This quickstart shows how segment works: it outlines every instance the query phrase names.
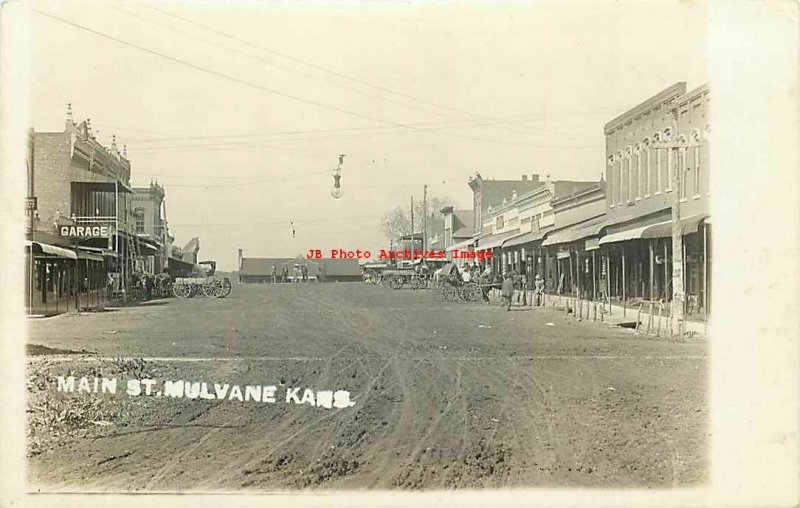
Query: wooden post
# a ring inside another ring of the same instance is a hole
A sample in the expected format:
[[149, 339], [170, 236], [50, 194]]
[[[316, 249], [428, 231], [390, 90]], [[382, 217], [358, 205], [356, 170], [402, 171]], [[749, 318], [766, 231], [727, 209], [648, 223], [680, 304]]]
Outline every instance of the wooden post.
[[661, 301], [659, 301], [659, 308], [657, 325], [656, 336], [660, 336], [661, 325], [662, 319], [662, 313], [663, 305]]
[[706, 328], [708, 323], [708, 311], [709, 303], [707, 283], [708, 279], [708, 263], [707, 256], [708, 252], [707, 247], [707, 224], [703, 223], [703, 297], [704, 321]]
[[641, 314], [642, 310], [643, 302], [640, 302], [637, 314], [637, 319], [635, 327], [635, 333], [638, 334], [639, 330]]
[[[611, 314], [611, 308], [610, 289], [611, 285], [610, 284], [610, 252], [608, 252], [606, 258], [606, 270], [607, 292], [606, 297], [608, 301], [609, 307], [609, 314]], [[605, 301], [604, 304], [605, 306]]]
[[595, 250], [592, 250], [592, 300], [595, 301], [597, 297], [597, 291], [596, 287], [597, 283], [596, 256]]
[[622, 289], [623, 311], [623, 317], [627, 316], [626, 315], [626, 271], [625, 254], [624, 243], [622, 249]]
[[654, 292], [654, 254], [653, 241], [651, 238], [648, 242], [649, 252], [649, 276], [650, 294], [649, 298], [651, 301], [655, 299]]
[[668, 281], [670, 280], [669, 275], [668, 249], [668, 242], [664, 241], [664, 290], [665, 296], [669, 294], [666, 292]]
[[649, 335], [651, 330], [653, 318], [653, 301], [649, 301], [648, 317], [648, 321], [646, 330], [646, 334]]

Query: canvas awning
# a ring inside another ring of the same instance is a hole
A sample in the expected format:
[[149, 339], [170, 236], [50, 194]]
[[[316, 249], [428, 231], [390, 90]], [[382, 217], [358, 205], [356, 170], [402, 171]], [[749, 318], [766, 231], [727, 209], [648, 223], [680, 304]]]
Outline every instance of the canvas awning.
[[34, 253], [42, 253], [69, 259], [76, 259], [78, 258], [77, 254], [73, 250], [44, 243], [27, 241], [25, 245], [29, 248], [32, 248]]
[[102, 255], [100, 255], [82, 250], [76, 250], [77, 258], [78, 259], [97, 261], [101, 262], [105, 260]]
[[[672, 221], [665, 221], [663, 222], [649, 226], [642, 234], [642, 238], [657, 238], [672, 237]], [[681, 234], [686, 235], [697, 232], [698, 227], [700, 222], [704, 220], [707, 216], [700, 214], [680, 219]]]
[[518, 231], [494, 235], [484, 238], [480, 239], [478, 245], [478, 250], [487, 250], [502, 246], [504, 241], [510, 237], [517, 235]]
[[[649, 238], [666, 238], [672, 236], [672, 220], [633, 228], [602, 237], [599, 242], [600, 245], [636, 239]], [[682, 236], [696, 232], [699, 224], [706, 216], [701, 214], [691, 216], [681, 219], [680, 224]]]
[[565, 228], [561, 230], [554, 232], [550, 235], [542, 242], [542, 246], [554, 245], [573, 242], [592, 236], [597, 236], [605, 225], [604, 215], [602, 215]]
[[513, 247], [541, 240], [550, 230], [540, 230], [538, 231], [533, 231], [515, 235], [506, 239], [503, 243], [503, 247]]
[[611, 234], [600, 238], [599, 245], [613, 243], [642, 238], [643, 233], [649, 226], [640, 226], [642, 227], [637, 227]]
[[473, 237], [455, 244], [451, 246], [446, 249], [448, 251], [457, 250], [455, 249], [461, 250], [466, 249], [473, 246], [477, 239], [477, 238]]

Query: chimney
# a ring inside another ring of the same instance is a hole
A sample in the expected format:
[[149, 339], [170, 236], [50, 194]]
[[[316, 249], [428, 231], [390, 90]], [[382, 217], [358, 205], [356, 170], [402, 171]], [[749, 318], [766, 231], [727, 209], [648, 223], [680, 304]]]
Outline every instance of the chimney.
[[240, 272], [242, 267], [243, 253], [243, 249], [239, 248], [241, 249], [238, 249], [238, 269]]
[[525, 182], [526, 182], [528, 178], [527, 179], [527, 175], [523, 174], [522, 177], [522, 181]]
[[67, 107], [66, 130], [69, 131], [73, 130], [75, 126], [74, 121], [71, 103], [67, 103]]
[[533, 173], [531, 177], [531, 181], [535, 183], [539, 183], [540, 181], [540, 175], [536, 173]]

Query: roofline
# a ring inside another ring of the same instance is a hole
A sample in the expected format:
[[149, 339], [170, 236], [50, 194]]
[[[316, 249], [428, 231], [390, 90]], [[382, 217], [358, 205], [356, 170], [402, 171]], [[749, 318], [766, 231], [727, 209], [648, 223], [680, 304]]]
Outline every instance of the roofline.
[[677, 82], [641, 103], [618, 116], [605, 124], [604, 131], [606, 135], [615, 129], [621, 124], [632, 118], [652, 109], [658, 105], [678, 97], [683, 96], [686, 92], [686, 82]]
[[686, 93], [679, 98], [678, 105], [681, 106], [689, 102], [696, 97], [704, 94], [710, 92], [710, 84], [706, 83]]

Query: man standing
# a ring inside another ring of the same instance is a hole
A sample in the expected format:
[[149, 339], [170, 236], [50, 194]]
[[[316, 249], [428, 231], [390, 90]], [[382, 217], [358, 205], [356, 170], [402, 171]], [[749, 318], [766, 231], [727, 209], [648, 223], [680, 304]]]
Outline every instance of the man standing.
[[271, 269], [271, 277], [273, 285], [277, 280], [277, 269], [275, 264], [273, 261]]
[[514, 290], [514, 286], [513, 279], [510, 273], [506, 273], [503, 280], [501, 288], [501, 294], [503, 302], [506, 306], [507, 311], [510, 311], [512, 297]]
[[543, 296], [544, 292], [544, 280], [540, 274], [535, 275], [534, 288], [534, 305], [538, 306], [542, 305]]

